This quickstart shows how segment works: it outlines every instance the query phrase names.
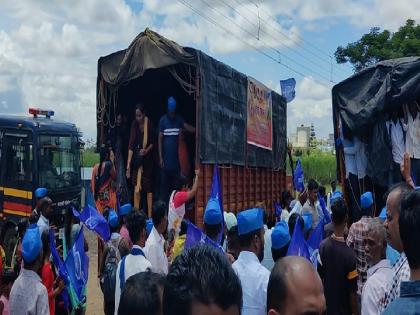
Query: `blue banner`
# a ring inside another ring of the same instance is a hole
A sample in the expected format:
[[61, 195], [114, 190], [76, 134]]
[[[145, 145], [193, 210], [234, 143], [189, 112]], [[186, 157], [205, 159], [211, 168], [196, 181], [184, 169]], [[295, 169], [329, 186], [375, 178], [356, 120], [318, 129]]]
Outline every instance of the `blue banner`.
[[294, 99], [296, 94], [295, 91], [296, 81], [294, 78], [290, 78], [286, 80], [280, 80], [281, 92], [282, 96], [286, 98], [287, 103], [289, 103]]
[[287, 254], [287, 256], [298, 256], [306, 258], [311, 261], [309, 249], [304, 237], [302, 223], [301, 225], [301, 220], [297, 220], [295, 226], [292, 238], [289, 247]]
[[223, 248], [218, 244], [212, 240], [206, 235], [197, 227], [193, 224], [189, 222], [188, 225], [185, 244], [183, 249], [187, 249], [194, 246], [198, 244], [207, 244], [212, 246], [222, 251], [223, 251]]
[[83, 226], [80, 230], [78, 235], [66, 259], [65, 264], [70, 281], [77, 295], [79, 300], [81, 301], [83, 297], [83, 290], [86, 285], [88, 280], [89, 268], [89, 259], [85, 252], [84, 247], [84, 243]]
[[304, 190], [304, 173], [302, 168], [300, 159], [298, 159], [296, 165], [296, 167], [294, 173], [294, 184], [295, 190], [299, 192], [303, 192]]
[[95, 231], [104, 241], [108, 241], [111, 236], [110, 229], [108, 223], [104, 217], [93, 207], [88, 205], [84, 207], [82, 212], [80, 213], [73, 208], [72, 208], [74, 216], [78, 217], [86, 226], [90, 230]]

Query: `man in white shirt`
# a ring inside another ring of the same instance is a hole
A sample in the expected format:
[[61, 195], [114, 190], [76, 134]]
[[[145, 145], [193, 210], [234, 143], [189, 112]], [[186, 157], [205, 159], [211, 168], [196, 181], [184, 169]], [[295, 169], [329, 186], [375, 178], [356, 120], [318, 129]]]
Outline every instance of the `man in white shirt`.
[[39, 228], [41, 236], [44, 231], [49, 231], [49, 220], [53, 212], [52, 207], [52, 200], [48, 197], [44, 197], [41, 202], [40, 205], [39, 211], [40, 215], [37, 224]]
[[146, 215], [142, 212], [132, 212], [127, 217], [127, 228], [129, 232], [130, 238], [133, 242], [133, 246], [130, 253], [119, 262], [116, 274], [115, 299], [115, 315], [117, 315], [121, 293], [124, 287], [126, 280], [131, 276], [141, 272], [144, 272], [151, 269], [152, 265], [146, 258], [142, 248], [144, 248], [146, 236]]
[[159, 201], [154, 204], [152, 212], [153, 227], [148, 238], [146, 242], [145, 250], [145, 254], [152, 266], [152, 271], [161, 274], [166, 275], [168, 272], [168, 259], [164, 248], [165, 240], [163, 236], [167, 230], [168, 224], [168, 209], [166, 203]]
[[391, 116], [390, 120], [386, 122], [387, 130], [390, 138], [392, 150], [393, 162], [391, 166], [389, 178], [389, 184], [391, 185], [402, 181], [402, 176], [400, 166], [403, 162], [403, 159], [405, 151], [405, 133], [403, 123], [399, 117], [399, 111], [394, 111]]
[[405, 105], [404, 107], [404, 119], [406, 134], [406, 151], [409, 155], [411, 159], [411, 171], [414, 182], [418, 186], [420, 182], [420, 105], [416, 102], [412, 102], [409, 106]]
[[387, 245], [385, 228], [379, 218], [374, 218], [369, 221], [367, 235], [365, 241], [365, 248], [368, 266], [370, 266], [367, 272], [368, 278], [363, 288], [362, 297], [362, 303], [361, 307], [362, 315], [373, 315], [380, 314], [379, 303], [382, 296], [387, 292], [388, 288], [392, 283], [393, 277], [393, 271], [390, 262], [386, 258], [386, 251]]
[[237, 217], [238, 223], [238, 230], [241, 252], [238, 258], [232, 266], [241, 281], [243, 294], [243, 302], [242, 315], [266, 315], [267, 289], [270, 274], [268, 270], [260, 264], [264, 256], [264, 234], [263, 213], [261, 209], [254, 208], [239, 213]]
[[308, 195], [308, 199], [304, 205], [303, 206], [301, 215], [302, 214], [303, 215], [308, 213], [312, 215], [312, 223], [311, 228], [314, 229], [317, 225], [319, 221], [323, 216], [323, 212], [320, 206], [318, 199], [318, 194], [319, 186], [317, 182], [313, 179], [309, 179], [307, 186]]

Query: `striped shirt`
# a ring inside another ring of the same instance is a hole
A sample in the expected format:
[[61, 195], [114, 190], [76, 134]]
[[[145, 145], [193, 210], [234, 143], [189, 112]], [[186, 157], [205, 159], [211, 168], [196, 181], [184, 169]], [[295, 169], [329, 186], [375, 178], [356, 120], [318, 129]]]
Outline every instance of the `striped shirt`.
[[177, 115], [173, 118], [171, 118], [167, 115], [165, 115], [160, 119], [159, 126], [159, 132], [164, 136], [163, 140], [162, 149], [162, 157], [164, 161], [164, 170], [171, 171], [179, 171], [180, 167], [178, 149], [179, 133], [184, 127], [184, 121], [181, 117]]

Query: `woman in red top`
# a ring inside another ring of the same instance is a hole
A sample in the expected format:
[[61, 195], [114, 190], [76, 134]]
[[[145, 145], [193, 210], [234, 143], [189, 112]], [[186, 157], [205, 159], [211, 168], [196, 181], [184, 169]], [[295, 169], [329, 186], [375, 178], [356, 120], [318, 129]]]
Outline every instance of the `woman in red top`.
[[48, 299], [49, 303], [50, 315], [55, 315], [55, 298], [61, 293], [64, 288], [64, 282], [58, 278], [54, 281], [54, 274], [49, 260], [51, 252], [49, 241], [49, 237], [48, 232], [44, 232], [42, 235], [43, 251], [44, 263], [42, 268], [41, 275], [42, 282], [46, 288], [48, 293]]

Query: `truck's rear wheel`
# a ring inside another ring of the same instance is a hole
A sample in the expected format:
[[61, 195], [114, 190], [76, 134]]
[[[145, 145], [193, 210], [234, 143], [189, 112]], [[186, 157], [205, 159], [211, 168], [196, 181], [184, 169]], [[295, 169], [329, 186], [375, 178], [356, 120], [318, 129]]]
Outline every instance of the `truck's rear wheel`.
[[17, 240], [17, 235], [16, 228], [13, 226], [9, 226], [6, 231], [4, 235], [4, 240], [3, 242], [6, 259], [6, 264], [7, 266], [11, 266], [12, 258], [13, 260], [13, 252], [18, 239]]

